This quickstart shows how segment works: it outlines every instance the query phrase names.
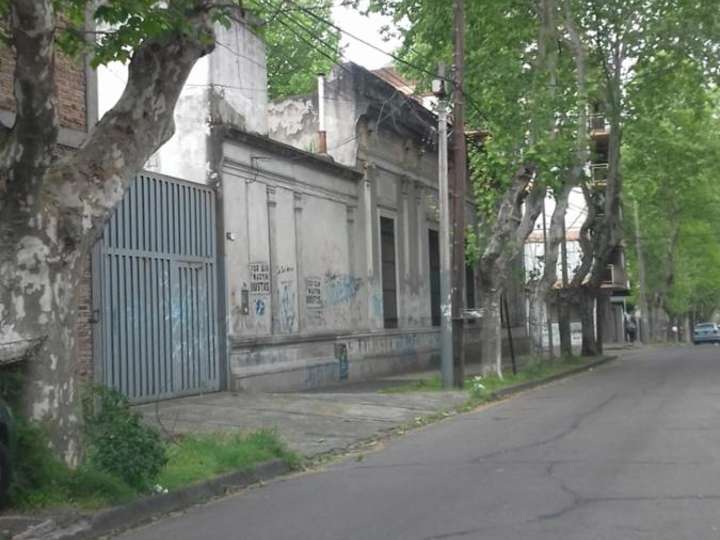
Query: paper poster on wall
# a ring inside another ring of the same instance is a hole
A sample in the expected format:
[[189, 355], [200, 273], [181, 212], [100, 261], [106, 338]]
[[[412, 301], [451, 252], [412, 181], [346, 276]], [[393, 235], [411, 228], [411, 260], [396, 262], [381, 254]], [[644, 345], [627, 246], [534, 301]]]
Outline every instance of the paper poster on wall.
[[305, 280], [305, 301], [307, 309], [322, 309], [322, 292], [321, 294], [322, 280], [318, 277], [307, 277]]
[[250, 263], [249, 267], [250, 275], [250, 294], [261, 295], [270, 294], [270, 269], [268, 263], [260, 262]]

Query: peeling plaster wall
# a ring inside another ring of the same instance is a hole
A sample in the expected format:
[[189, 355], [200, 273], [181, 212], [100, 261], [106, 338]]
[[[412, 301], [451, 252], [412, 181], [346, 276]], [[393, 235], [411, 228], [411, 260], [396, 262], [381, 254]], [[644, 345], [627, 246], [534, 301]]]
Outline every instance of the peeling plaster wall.
[[[439, 328], [432, 327], [429, 248], [429, 231], [438, 229], [437, 147], [434, 138], [437, 119], [363, 69], [352, 65], [348, 68], [335, 68], [326, 80], [325, 95], [328, 158], [363, 173], [355, 184], [317, 172], [310, 165], [312, 157], [289, 161], [255, 150], [227, 149], [223, 179], [226, 213], [232, 208], [235, 229], [250, 219], [237, 241], [226, 247], [229, 291], [232, 388], [265, 390], [314, 387], [436, 365], [439, 360]], [[268, 105], [268, 132], [271, 138], [308, 153], [317, 151], [318, 103], [316, 94], [273, 102]], [[398, 328], [384, 329], [380, 222], [383, 217], [394, 221]], [[255, 261], [270, 261], [268, 268], [273, 274], [262, 315], [252, 308], [257, 304], [251, 295], [248, 313], [242, 314], [242, 288], [253, 290], [248, 265]], [[478, 360], [477, 331], [468, 331], [468, 361]], [[283, 301], [289, 298], [298, 309], [291, 325], [284, 322], [285, 312]], [[515, 330], [517, 351], [524, 350], [522, 321]], [[466, 207], [467, 224], [476, 222], [471, 200]], [[276, 273], [280, 270], [295, 270], [285, 283]], [[263, 246], [259, 255], [248, 255], [255, 244]]]
[[[339, 163], [352, 167], [356, 166], [358, 150], [358, 142], [356, 128], [357, 121], [362, 112], [362, 103], [355, 101], [354, 80], [353, 75], [342, 69], [336, 68], [326, 77], [325, 92], [325, 114], [328, 154]], [[268, 133], [274, 139], [306, 151], [317, 152], [319, 123], [317, 92], [310, 96], [299, 96], [271, 102], [268, 106], [267, 121]]]

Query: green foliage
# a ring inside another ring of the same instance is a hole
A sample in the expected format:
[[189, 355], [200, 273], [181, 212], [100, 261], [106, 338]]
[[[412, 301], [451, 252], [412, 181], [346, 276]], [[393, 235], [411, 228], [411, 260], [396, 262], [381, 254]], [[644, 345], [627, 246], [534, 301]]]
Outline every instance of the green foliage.
[[153, 485], [160, 472], [167, 462], [166, 448], [158, 432], [154, 429], [144, 424], [139, 414], [131, 410], [127, 398], [118, 392], [101, 386], [95, 386], [90, 389], [83, 398], [84, 417], [88, 459], [89, 463], [98, 469], [114, 475], [120, 478], [133, 488], [140, 491], [147, 490]]
[[268, 88], [270, 99], [310, 93], [316, 87], [316, 74], [325, 73], [341, 59], [340, 36], [339, 32], [325, 21], [331, 20], [332, 0], [294, 0], [292, 4], [281, 5], [278, 0], [251, 0], [245, 4], [252, 12], [265, 22], [261, 29], [267, 50]]
[[298, 463], [298, 457], [287, 449], [274, 430], [262, 430], [245, 435], [239, 434], [215, 434], [186, 436], [169, 448], [169, 462], [157, 481], [164, 488], [171, 489], [230, 471], [249, 469], [259, 463], [273, 459], [283, 459], [295, 467]]
[[94, 507], [126, 501], [135, 496], [135, 490], [116, 477], [88, 466], [72, 470], [56, 457], [50, 448], [46, 434], [40, 425], [20, 418], [17, 423], [17, 441], [13, 459], [14, 473], [9, 495], [11, 505], [22, 508], [33, 508], [57, 505], [75, 504], [85, 507]]
[[[198, 8], [198, 2], [194, 0], [174, 0], [170, 2], [158, 2], [154, 0], [109, 0], [102, 2], [91, 2], [87, 0], [54, 0], [55, 11], [60, 14], [56, 36], [57, 43], [61, 50], [72, 56], [84, 52], [92, 54], [94, 67], [113, 61], [126, 62], [138, 46], [146, 40], [155, 40], [162, 41], [180, 36], [192, 36], [199, 39], [210, 39], [211, 35], [202, 35], [197, 27], [193, 25], [190, 17]], [[225, 25], [233, 15], [233, 3], [239, 6], [240, 2], [231, 1], [212, 8], [210, 12], [211, 19]], [[88, 32], [85, 26], [85, 14], [89, 10], [96, 30]], [[6, 5], [0, 5], [0, 10], [6, 11]]]
[[[720, 126], [718, 120], [720, 101], [704, 67], [688, 60], [676, 62], [670, 54], [661, 54], [650, 64], [639, 70], [630, 90], [634, 105], [625, 130], [623, 171], [628, 204], [625, 212], [630, 261], [634, 284], [638, 284], [636, 238], [639, 234], [646, 271], [647, 296], [655, 306], [675, 317], [693, 311], [708, 317], [720, 304], [720, 194], [715, 186], [720, 169]], [[635, 230], [633, 216], [635, 201], [640, 219], [640, 230]]]

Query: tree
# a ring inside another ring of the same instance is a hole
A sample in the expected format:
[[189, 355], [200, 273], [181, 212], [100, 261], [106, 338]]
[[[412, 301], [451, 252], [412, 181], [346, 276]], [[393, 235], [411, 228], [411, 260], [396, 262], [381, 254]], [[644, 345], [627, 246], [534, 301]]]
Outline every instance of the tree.
[[[720, 222], [717, 217], [720, 202], [715, 185], [720, 166], [720, 128], [717, 121], [718, 99], [701, 66], [689, 61], [673, 63], [671, 69], [661, 69], [657, 66], [639, 73], [632, 90], [638, 93], [633, 113], [627, 124], [624, 150], [626, 157], [622, 172], [626, 178], [626, 227], [635, 241], [631, 257], [633, 270], [640, 277], [638, 297], [649, 339], [662, 340], [668, 337], [661, 332], [665, 319], [687, 320], [690, 313], [702, 313], [703, 319], [719, 305], [720, 279], [716, 256], [719, 242]], [[668, 57], [662, 54], [653, 63], [664, 65]]]
[[[511, 272], [511, 266], [523, 251], [525, 242], [542, 209], [547, 189], [560, 190], [563, 183], [562, 173], [572, 162], [572, 148], [577, 116], [565, 113], [575, 106], [571, 58], [558, 52], [557, 7], [554, 0], [493, 1], [468, 4], [466, 10], [467, 24], [472, 30], [467, 37], [467, 73], [464, 91], [469, 105], [468, 124], [483, 131], [482, 141], [472, 148], [469, 163], [474, 197], [481, 221], [477, 234], [477, 245], [467, 250], [480, 273], [480, 298], [483, 311], [482, 359], [485, 370], [501, 372], [500, 297]], [[399, 67], [413, 78], [427, 83], [428, 74], [439, 60], [449, 61], [451, 48], [450, 36], [451, 11], [447, 3], [428, 1], [397, 1], [375, 0], [370, 8], [392, 15], [400, 24], [405, 42], [398, 54], [407, 64], [400, 63]]]
[[[256, 15], [265, 21], [260, 31], [267, 48], [268, 89], [271, 100], [296, 95], [307, 94], [315, 88], [317, 73], [327, 73], [341, 57], [340, 34], [330, 23], [333, 3], [331, 0], [294, 0], [292, 4], [267, 0], [252, 0], [246, 5]], [[306, 10], [311, 11], [311, 16]]]
[[[46, 421], [55, 447], [69, 462], [77, 459], [77, 401], [79, 393], [72, 370], [73, 324], [75, 318], [74, 291], [79, 282], [82, 264], [110, 211], [122, 198], [131, 177], [173, 133], [173, 108], [194, 63], [214, 47], [213, 25], [233, 16], [230, 8], [216, 6], [214, 0], [170, 0], [166, 2], [109, 0], [96, 7], [86, 0], [9, 0], [0, 4], [7, 23], [7, 46], [11, 46], [16, 59], [14, 76], [15, 120], [12, 126], [3, 127], [0, 148], [0, 308], [0, 354], [27, 358], [27, 414]], [[80, 149], [71, 153], [58, 147], [58, 113], [54, 75], [56, 54], [60, 51], [73, 54], [89, 51], [95, 64], [116, 60], [129, 61], [129, 79], [118, 103], [102, 117]], [[87, 9], [97, 27], [111, 30], [88, 34], [83, 23]], [[88, 42], [87, 35], [99, 37]]]
[[[585, 189], [589, 212], [581, 233], [581, 245], [583, 249], [583, 268], [576, 275], [576, 285], [583, 284], [584, 296], [582, 303], [583, 333], [583, 354], [596, 354], [602, 351], [603, 332], [602, 318], [598, 318], [597, 335], [593, 337], [590, 327], [593, 304], [607, 301], [600, 288], [605, 267], [616, 250], [620, 248], [623, 235], [621, 212], [621, 196], [623, 188], [621, 165], [623, 135], [628, 120], [632, 117], [636, 101], [652, 89], [648, 85], [634, 85], [639, 73], [649, 74], [658, 70], [672, 70], [687, 61], [701, 67], [705, 77], [717, 75], [716, 49], [720, 40], [716, 2], [709, 0], [676, 2], [669, 0], [571, 0], [569, 10], [591, 64], [598, 75], [592, 97], [603, 106], [610, 128], [608, 151], [608, 173], [606, 185], [602, 190]], [[582, 283], [588, 277], [587, 284]]]

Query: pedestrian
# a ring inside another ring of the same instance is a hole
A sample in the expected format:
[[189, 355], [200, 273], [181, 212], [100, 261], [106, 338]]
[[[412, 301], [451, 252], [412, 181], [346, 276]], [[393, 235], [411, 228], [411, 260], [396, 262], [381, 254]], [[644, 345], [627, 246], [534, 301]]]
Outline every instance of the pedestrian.
[[634, 345], [636, 335], [637, 325], [634, 316], [627, 313], [625, 315], [625, 327], [626, 341]]

